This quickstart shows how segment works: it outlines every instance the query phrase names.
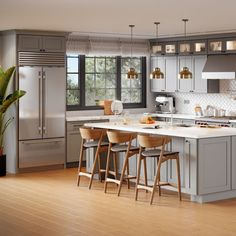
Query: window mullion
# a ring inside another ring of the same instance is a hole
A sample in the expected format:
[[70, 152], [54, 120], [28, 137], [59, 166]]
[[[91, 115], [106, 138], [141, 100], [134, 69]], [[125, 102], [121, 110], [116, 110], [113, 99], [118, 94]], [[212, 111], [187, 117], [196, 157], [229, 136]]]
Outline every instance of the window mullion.
[[117, 56], [116, 59], [116, 75], [117, 79], [116, 84], [117, 85], [116, 92], [116, 99], [121, 100], [121, 56]]

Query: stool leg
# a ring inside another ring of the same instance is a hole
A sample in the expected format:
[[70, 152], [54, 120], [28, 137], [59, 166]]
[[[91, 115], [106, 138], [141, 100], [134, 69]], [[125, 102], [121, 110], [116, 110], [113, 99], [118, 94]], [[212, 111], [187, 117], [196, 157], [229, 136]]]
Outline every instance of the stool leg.
[[[127, 173], [127, 177], [130, 177], [129, 176], [129, 157], [127, 160], [127, 165], [126, 169]], [[127, 184], [129, 190], [130, 188], [130, 182], [129, 178], [127, 178]]]
[[147, 169], [146, 158], [145, 156], [143, 160], [144, 166], [144, 175], [145, 181], [145, 185], [148, 186], [147, 175]]
[[102, 182], [101, 169], [101, 162], [100, 153], [98, 156], [98, 170], [99, 178], [100, 182]]
[[151, 195], [150, 206], [153, 202], [153, 200], [156, 189], [156, 186], [158, 178], [158, 172], [155, 177], [153, 188]]
[[161, 186], [159, 185], [160, 179], [160, 170], [158, 173], [158, 188], [159, 196], [161, 196]]
[[80, 173], [82, 168], [82, 164], [84, 149], [83, 142], [83, 140], [81, 144], [80, 155], [79, 160], [78, 175], [77, 182], [77, 186], [79, 186], [80, 181], [80, 177], [79, 173]]
[[[144, 166], [144, 174], [145, 186], [148, 186], [147, 173], [147, 169], [146, 158], [145, 156], [143, 160]], [[148, 193], [148, 190], [146, 190], [146, 193]]]
[[176, 159], [177, 172], [178, 184], [178, 190], [179, 200], [181, 201], [182, 200], [181, 191], [181, 184], [180, 171], [179, 156], [177, 156]]
[[92, 171], [89, 183], [89, 189], [91, 189], [93, 179], [95, 172], [96, 165], [98, 160], [99, 152], [99, 146], [96, 151], [95, 157], [92, 169]]
[[126, 168], [127, 168], [128, 156], [129, 158], [128, 154], [129, 156], [129, 151], [127, 151], [123, 165], [122, 174], [121, 172], [120, 182], [118, 190], [118, 195], [119, 197], [120, 193], [124, 177]]
[[106, 181], [108, 177], [109, 171], [109, 165], [110, 161], [111, 149], [112, 145], [110, 142], [109, 145], [107, 157], [106, 169], [105, 176], [104, 190], [105, 194], [107, 190], [107, 181]]
[[135, 200], [137, 200], [138, 196], [138, 186], [140, 178], [141, 163], [142, 156], [141, 155], [142, 150], [140, 146], [139, 156], [138, 157], [138, 161], [137, 176], [136, 184], [135, 195]]
[[118, 175], [117, 164], [117, 154], [115, 153], [113, 153], [113, 162], [115, 174], [115, 179], [118, 179], [117, 173]]

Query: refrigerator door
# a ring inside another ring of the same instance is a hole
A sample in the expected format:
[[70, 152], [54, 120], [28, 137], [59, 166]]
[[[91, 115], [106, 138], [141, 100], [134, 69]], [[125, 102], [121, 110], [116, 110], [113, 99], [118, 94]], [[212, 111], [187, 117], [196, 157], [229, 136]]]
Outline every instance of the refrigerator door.
[[66, 76], [64, 67], [44, 67], [43, 70], [43, 138], [52, 138], [65, 137], [65, 118], [66, 96]]
[[38, 139], [42, 138], [42, 67], [29, 67], [19, 67], [19, 88], [26, 91], [26, 95], [22, 97], [19, 101], [19, 140], [27, 140]]

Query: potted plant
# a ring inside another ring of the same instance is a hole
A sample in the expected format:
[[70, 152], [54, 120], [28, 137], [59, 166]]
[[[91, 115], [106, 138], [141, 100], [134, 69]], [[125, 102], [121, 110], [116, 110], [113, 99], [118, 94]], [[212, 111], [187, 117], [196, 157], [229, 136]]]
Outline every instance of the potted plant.
[[8, 68], [5, 72], [0, 66], [0, 176], [5, 176], [6, 174], [6, 155], [4, 155], [3, 144], [3, 140], [4, 134], [6, 130], [9, 125], [14, 119], [14, 117], [11, 117], [5, 120], [5, 116], [6, 112], [10, 106], [12, 104], [15, 102], [27, 92], [20, 90], [13, 91], [12, 93], [11, 93], [7, 95], [7, 89], [9, 82], [13, 75], [15, 71], [15, 66]]

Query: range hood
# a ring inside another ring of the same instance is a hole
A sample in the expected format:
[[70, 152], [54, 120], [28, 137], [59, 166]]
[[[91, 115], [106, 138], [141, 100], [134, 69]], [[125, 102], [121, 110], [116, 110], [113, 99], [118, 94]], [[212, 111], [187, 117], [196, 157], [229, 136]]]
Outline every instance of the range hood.
[[236, 79], [236, 55], [212, 55], [208, 56], [206, 63], [203, 69], [202, 76], [203, 79]]

